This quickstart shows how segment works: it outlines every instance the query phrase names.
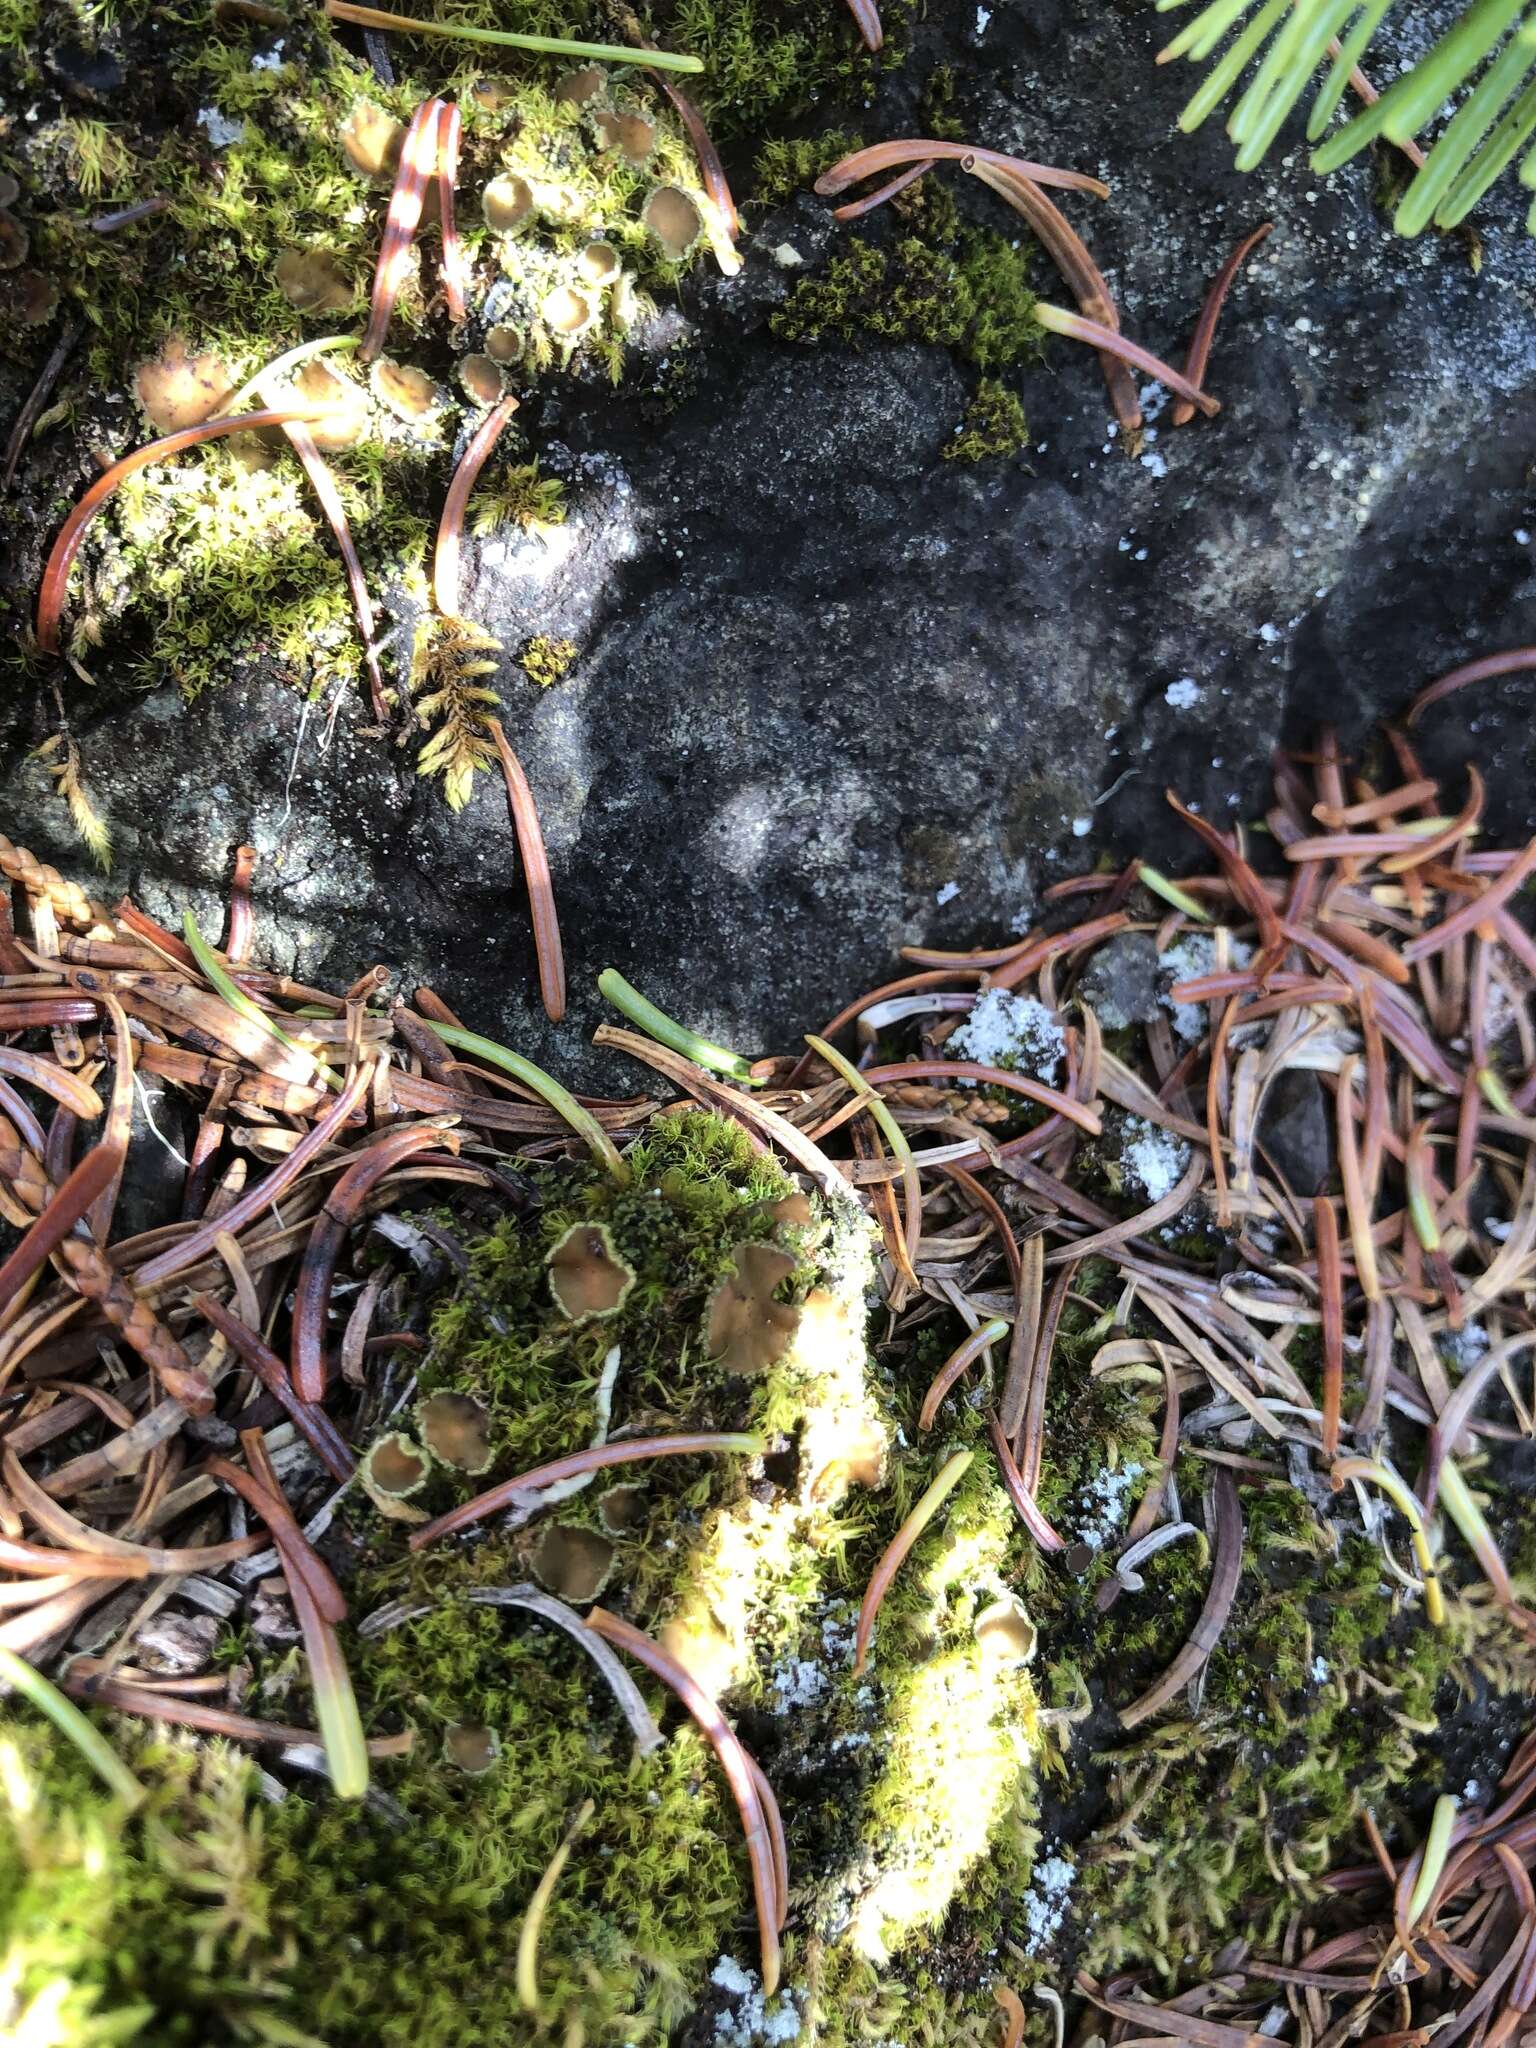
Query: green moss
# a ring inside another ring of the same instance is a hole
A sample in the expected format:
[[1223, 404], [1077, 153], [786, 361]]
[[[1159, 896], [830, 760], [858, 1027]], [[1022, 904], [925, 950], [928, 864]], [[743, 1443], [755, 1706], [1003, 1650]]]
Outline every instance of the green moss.
[[142, 1724], [112, 1723], [112, 1738], [149, 1794], [143, 1807], [128, 1820], [76, 1754], [33, 1720], [0, 1715], [0, 2030], [9, 2041], [91, 2048], [133, 2039], [196, 2048], [228, 2042], [310, 2043], [287, 1976], [294, 1954], [278, 1925], [265, 1824], [254, 1765], [221, 1743], [145, 1734]]
[[[400, 120], [429, 92], [454, 92], [465, 108], [459, 215], [476, 278], [472, 303], [498, 284], [499, 318], [526, 333], [522, 380], [588, 367], [622, 375], [627, 328], [709, 248], [706, 240], [685, 265], [668, 263], [638, 216], [652, 182], [680, 183], [703, 199], [693, 149], [654, 82], [632, 73], [611, 85], [615, 105], [642, 105], [657, 123], [656, 151], [643, 169], [603, 146], [589, 115], [552, 97], [559, 66], [509, 63], [489, 98], [474, 95], [489, 67], [450, 46], [395, 44], [398, 84], [386, 90], [366, 78], [317, 14], [289, 25], [280, 63], [254, 65], [271, 32], [217, 18], [211, 0], [194, 0], [178, 18], [174, 57], [155, 73], [152, 121], [127, 92], [100, 115], [66, 117], [30, 133], [17, 169], [35, 262], [59, 283], [67, 313], [85, 324], [78, 383], [65, 383], [55, 421], [81, 413], [81, 394], [115, 394], [172, 335], [220, 360], [231, 384], [320, 329], [321, 317], [298, 313], [278, 285], [278, 258], [294, 249], [322, 251], [352, 287], [352, 307], [322, 317], [329, 326], [352, 327], [366, 303], [389, 191], [353, 169], [339, 138], [356, 99], [367, 96]], [[68, 620], [77, 656], [125, 636], [124, 665], [150, 682], [172, 677], [189, 697], [257, 657], [273, 657], [306, 690], [354, 684], [361, 661], [336, 548], [289, 453], [277, 450], [270, 474], [254, 477], [216, 449], [144, 476], [95, 520], [73, 578]], [[424, 440], [375, 410], [364, 443], [331, 458], [371, 589], [421, 585], [426, 545], [446, 488], [457, 418], [452, 404]], [[574, 352], [553, 342], [537, 311], [582, 244], [599, 234], [621, 249], [627, 282], [603, 301], [601, 320]], [[561, 212], [498, 254], [479, 216], [478, 191], [499, 169], [514, 168], [564, 197]], [[453, 389], [454, 347], [431, 298], [431, 275], [410, 272], [399, 297], [389, 348]], [[507, 519], [538, 529], [563, 517], [563, 491], [530, 464], [509, 471], [480, 498], [476, 530]], [[166, 211], [107, 235], [90, 230], [90, 213], [151, 194], [167, 199]], [[506, 27], [509, 14], [565, 28], [567, 10], [535, 5], [480, 10]], [[114, 416], [110, 439], [125, 447], [148, 436], [138, 419]], [[239, 125], [235, 140], [213, 145], [203, 115]], [[721, 8], [722, 34], [751, 10]], [[595, 28], [602, 9], [576, 6]]]
[[541, 634], [532, 637], [521, 650], [518, 659], [530, 681], [542, 688], [548, 688], [562, 681], [576, 660], [578, 649], [571, 639]]
[[1016, 454], [1028, 444], [1028, 426], [1020, 398], [993, 379], [983, 378], [968, 404], [963, 422], [942, 452], [946, 460], [977, 461]]
[[[527, 1901], [583, 1798], [597, 1809], [550, 1907], [539, 1942], [541, 2018], [556, 2034], [580, 2028], [590, 2040], [658, 2041], [690, 2005], [703, 1974], [741, 1919], [747, 1895], [737, 1822], [704, 1742], [686, 1725], [649, 1757], [637, 1758], [631, 1735], [578, 1650], [498, 1610], [452, 1605], [380, 1638], [361, 1662], [364, 1714], [377, 1725], [404, 1717], [416, 1727], [419, 1755], [403, 1773], [381, 1773], [397, 1811], [363, 1815], [291, 1799], [270, 1820], [269, 1870], [275, 1893], [288, 1902], [310, 2023], [333, 2048], [376, 2041], [390, 2048], [455, 2048], [466, 2039], [518, 2043], [539, 2037], [539, 2023], [518, 2004], [512, 1964]], [[441, 1736], [452, 1720], [494, 1728], [501, 1750], [490, 1772], [470, 1778], [443, 1760]]]
[[19, 60], [32, 45], [41, 17], [40, 0], [0, 0], [0, 50], [9, 53], [14, 60]]
[[[1246, 1567], [1235, 1609], [1206, 1671], [1198, 1719], [1177, 1707], [1109, 1755], [1112, 1813], [1086, 1851], [1074, 1904], [1087, 1932], [1087, 1966], [1107, 1970], [1150, 1964], [1166, 1976], [1207, 1970], [1223, 1941], [1238, 1931], [1264, 1948], [1334, 1864], [1358, 1859], [1360, 1815], [1368, 1805], [1389, 1830], [1406, 1803], [1442, 1788], [1431, 1736], [1467, 1684], [1518, 1693], [1529, 1684], [1528, 1658], [1510, 1628], [1476, 1600], [1453, 1600], [1451, 1626], [1433, 1629], [1383, 1573], [1379, 1552], [1363, 1538], [1346, 1535], [1338, 1551], [1301, 1497], [1285, 1486], [1243, 1486]], [[1115, 1676], [1113, 1698], [1127, 1698], [1166, 1665], [1189, 1632], [1203, 1599], [1206, 1565], [1196, 1548], [1184, 1542], [1148, 1562], [1145, 1592], [1123, 1596], [1097, 1629], [1093, 1662]], [[1186, 1501], [1201, 1482], [1193, 1469], [1179, 1478]]]
[[967, 227], [960, 231], [952, 248], [935, 247], [909, 233], [888, 246], [855, 239], [833, 257], [823, 272], [800, 283], [770, 322], [780, 339], [813, 344], [832, 338], [856, 344], [871, 339], [946, 346], [983, 369], [1004, 368], [1039, 353], [1042, 333], [1032, 316], [1033, 296], [1027, 285], [1028, 250], [990, 229]]
[[833, 257], [822, 274], [803, 280], [770, 322], [780, 339], [816, 344], [830, 337], [849, 343], [873, 338], [960, 347], [973, 309], [961, 290], [959, 274], [953, 259], [909, 237], [886, 249], [858, 240]]
[[910, 0], [887, 0], [881, 9], [886, 43], [877, 57], [865, 51], [845, 7], [806, 8], [796, 0], [660, 0], [651, 18], [670, 17], [669, 38], [705, 59], [706, 69], [699, 96], [720, 134], [761, 133], [770, 123], [781, 124], [825, 97], [847, 102], [865, 99], [877, 71], [899, 65], [905, 53], [905, 28], [912, 12]]
[[759, 152], [754, 165], [751, 198], [765, 207], [787, 204], [812, 187], [817, 178], [839, 160], [860, 147], [860, 139], [848, 131], [836, 130], [809, 137], [769, 137]]
[[924, 134], [937, 139], [960, 141], [965, 140], [965, 125], [954, 112], [957, 93], [957, 83], [953, 67], [947, 64], [934, 66], [927, 80], [923, 93]]
[[567, 514], [566, 490], [558, 478], [541, 476], [537, 460], [506, 467], [492, 484], [482, 484], [470, 501], [469, 518], [472, 531], [483, 538], [504, 526], [518, 526], [534, 532], [564, 524]]

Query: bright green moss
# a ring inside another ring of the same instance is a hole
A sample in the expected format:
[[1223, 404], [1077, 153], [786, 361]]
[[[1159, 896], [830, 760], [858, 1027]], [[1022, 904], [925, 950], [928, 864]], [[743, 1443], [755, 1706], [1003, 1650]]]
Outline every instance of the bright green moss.
[[[518, 2043], [539, 2038], [539, 2024], [519, 2006], [514, 1977], [516, 1942], [529, 1898], [583, 1798], [597, 1808], [552, 1903], [540, 1937], [539, 1990], [544, 2023], [558, 2035], [579, 2030], [593, 2041], [657, 2042], [682, 2015], [747, 1902], [738, 1824], [706, 1745], [687, 1725], [648, 1758], [637, 1758], [631, 1734], [581, 1652], [520, 1616], [453, 1605], [380, 1638], [361, 1661], [369, 1718], [414, 1724], [419, 1754], [405, 1770], [379, 1773], [399, 1812], [363, 1815], [291, 1799], [271, 1817], [268, 1869], [275, 1893], [289, 1905], [310, 2024], [334, 2048], [455, 2048], [466, 2040]], [[443, 1731], [456, 1720], [494, 1729], [501, 1753], [486, 1775], [468, 1777], [443, 1756]]]
[[[737, 1242], [774, 1239], [776, 1226], [766, 1207], [789, 1190], [775, 1165], [752, 1151], [738, 1127], [703, 1115], [657, 1119], [630, 1155], [635, 1177], [627, 1188], [589, 1166], [534, 1167], [528, 1171], [542, 1199], [532, 1219], [508, 1214], [471, 1247], [471, 1284], [454, 1295], [436, 1314], [432, 1352], [422, 1371], [423, 1392], [446, 1386], [486, 1401], [499, 1453], [513, 1460], [557, 1456], [590, 1440], [593, 1423], [591, 1400], [611, 1346], [621, 1348], [624, 1404], [666, 1412], [677, 1427], [741, 1427], [751, 1399], [746, 1381], [730, 1386], [704, 1367], [702, 1326], [708, 1294], [724, 1275]], [[600, 1322], [570, 1323], [560, 1314], [550, 1291], [545, 1261], [555, 1242], [577, 1222], [601, 1222], [637, 1278], [619, 1314]], [[688, 1420], [694, 1400], [731, 1420]]]
[[518, 660], [529, 680], [541, 688], [549, 688], [563, 680], [578, 656], [576, 644], [568, 638], [540, 634], [532, 637], [520, 651]]
[[751, 192], [752, 199], [763, 206], [779, 206], [791, 202], [800, 194], [811, 189], [817, 177], [846, 155], [860, 147], [860, 138], [842, 129], [808, 137], [770, 137], [762, 147], [755, 162]]
[[109, 1724], [113, 1739], [148, 1792], [146, 1803], [129, 1821], [74, 1752], [35, 1721], [19, 1715], [0, 1716], [0, 2036], [45, 2048], [96, 2048], [128, 2040], [201, 2048], [236, 2042], [305, 2043], [314, 2038], [301, 2026], [287, 1973], [294, 1955], [277, 1926], [266, 1839], [267, 1811], [257, 1797], [255, 1766], [220, 1743], [163, 1736], [122, 1720]]
[[974, 310], [952, 258], [908, 237], [886, 250], [857, 240], [832, 258], [824, 272], [799, 283], [783, 308], [773, 316], [772, 329], [782, 339], [814, 344], [831, 337], [848, 343], [868, 340], [913, 341], [959, 348]]
[[966, 228], [959, 237], [959, 271], [975, 308], [962, 353], [984, 370], [998, 370], [1041, 357], [1042, 332], [1033, 318], [1035, 295], [1028, 285], [1032, 243], [1015, 241], [989, 228]]
[[567, 516], [566, 488], [558, 478], [541, 476], [537, 460], [522, 464], [509, 464], [488, 483], [483, 483], [470, 501], [469, 524], [475, 535], [486, 536], [505, 526], [517, 526], [536, 533], [563, 524]]
[[1028, 425], [1020, 398], [994, 379], [982, 378], [970, 400], [962, 423], [943, 450], [944, 459], [972, 462], [1018, 454], [1028, 443]]

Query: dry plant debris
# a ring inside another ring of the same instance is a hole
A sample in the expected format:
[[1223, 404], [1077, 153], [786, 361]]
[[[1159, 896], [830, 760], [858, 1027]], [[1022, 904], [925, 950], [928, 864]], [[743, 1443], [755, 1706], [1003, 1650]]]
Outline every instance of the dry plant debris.
[[[1045, 928], [970, 955], [907, 948], [911, 971], [849, 1004], [802, 1053], [750, 1061], [671, 1022], [616, 974], [604, 989], [649, 1035], [606, 1027], [599, 1037], [648, 1066], [656, 1096], [581, 1102], [516, 1054], [468, 1031], [429, 990], [392, 997], [382, 968], [333, 993], [250, 962], [251, 855], [240, 850], [222, 950], [187, 920], [179, 937], [126, 898], [110, 911], [3, 837], [0, 866], [17, 902], [0, 940], [0, 1207], [17, 1240], [0, 1270], [0, 1645], [68, 1738], [102, 1748], [69, 1699], [267, 1747], [319, 1743], [336, 1794], [357, 1799], [410, 1732], [365, 1739], [348, 1671], [349, 1596], [313, 1540], [315, 1491], [358, 1480], [387, 1514], [413, 1522], [412, 1557], [505, 1513], [520, 1527], [612, 1467], [765, 1457], [763, 1436], [646, 1421], [508, 1478], [428, 1521], [413, 1499], [431, 1469], [493, 1470], [486, 1412], [442, 1399], [362, 1427], [379, 1350], [420, 1348], [421, 1336], [373, 1329], [391, 1273], [363, 1255], [387, 1211], [421, 1211], [384, 1242], [464, 1257], [435, 1215], [469, 1200], [519, 1215], [528, 1164], [576, 1154], [618, 1191], [630, 1185], [625, 1149], [678, 1097], [740, 1124], [759, 1153], [776, 1149], [834, 1206], [861, 1202], [882, 1234], [885, 1296], [896, 1333], [968, 1327], [927, 1394], [903, 1513], [868, 1582], [853, 1649], [862, 1670], [882, 1607], [986, 1459], [1047, 1572], [1081, 1564], [1038, 1502], [1052, 1463], [1049, 1385], [1069, 1304], [1099, 1307], [1093, 1377], [1140, 1373], [1163, 1389], [1161, 1456], [1097, 1600], [1107, 1612], [1155, 1551], [1190, 1534], [1170, 1482], [1181, 1455], [1205, 1467], [1209, 1558], [1199, 1619], [1164, 1675], [1111, 1703], [1125, 1731], [1198, 1694], [1246, 1570], [1239, 1479], [1298, 1489], [1319, 1510], [1356, 1516], [1424, 1627], [1448, 1623], [1447, 1578], [1479, 1577], [1517, 1638], [1536, 1631], [1477, 1496], [1476, 1466], [1532, 1434], [1536, 1215], [1536, 945], [1518, 913], [1536, 851], [1485, 845], [1477, 771], [1458, 807], [1389, 730], [1378, 778], [1350, 768], [1332, 737], [1277, 766], [1267, 872], [1248, 841], [1173, 803], [1208, 865], [1175, 883], [1140, 864], [1055, 885]], [[1131, 1981], [1080, 1981], [1112, 2035], [1238, 2048], [1280, 1985], [1301, 2041], [1462, 2039], [1497, 2048], [1521, 2027], [1533, 1993], [1536, 1757], [1526, 1743], [1493, 1801], [1446, 1809], [1414, 1856], [1337, 1872], [1279, 1956], [1241, 1955], [1202, 1991], [1153, 2008]], [[268, 1544], [313, 1693], [314, 1730], [209, 1701], [205, 1684], [80, 1651], [81, 1626], [130, 1582], [240, 1584]], [[795, 1900], [773, 1791], [697, 1673], [626, 1620], [594, 1608], [589, 1628], [677, 1690], [719, 1756], [745, 1825], [766, 1986]], [[764, 1216], [783, 1242], [738, 1245], [700, 1347], [749, 1379], [778, 1357], [807, 1312], [778, 1299], [811, 1207], [797, 1195]], [[200, 1107], [177, 1219], [125, 1237], [115, 1228], [137, 1096], [169, 1084]], [[602, 1226], [574, 1224], [547, 1260], [546, 1283], [563, 1315], [600, 1328], [636, 1280]], [[1266, 1096], [1284, 1074], [1308, 1074], [1326, 1107], [1334, 1169], [1314, 1186], [1290, 1186], [1266, 1136]], [[1108, 1032], [1084, 993], [1098, 951], [1147, 940], [1173, 978], [1145, 1023]], [[610, 1538], [565, 1522], [541, 1525], [531, 1568], [583, 1602], [603, 1589]], [[983, 1423], [971, 1449], [934, 1430], [964, 1400]], [[1445, 1339], [1477, 1331], [1459, 1376], [1446, 1366]], [[472, 1765], [497, 1757], [495, 1729], [478, 1730]], [[902, 1658], [899, 1635], [874, 1660], [878, 1675]]]

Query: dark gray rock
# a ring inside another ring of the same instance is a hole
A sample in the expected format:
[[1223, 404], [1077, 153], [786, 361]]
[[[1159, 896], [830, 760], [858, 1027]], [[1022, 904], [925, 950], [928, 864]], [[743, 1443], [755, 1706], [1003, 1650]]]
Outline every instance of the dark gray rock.
[[[812, 265], [836, 233], [814, 199], [757, 224], [740, 281], [688, 282], [681, 313], [697, 330], [691, 394], [665, 414], [626, 389], [572, 388], [527, 409], [529, 433], [547, 468], [567, 478], [573, 517], [558, 542], [471, 547], [466, 605], [505, 640], [507, 723], [542, 807], [574, 990], [569, 1021], [553, 1031], [537, 1011], [524, 903], [500, 791], [486, 780], [460, 817], [345, 705], [333, 737], [258, 660], [183, 714], [168, 689], [137, 696], [115, 683], [112, 645], [91, 658], [100, 689], [70, 702], [121, 855], [113, 880], [168, 917], [190, 903], [212, 927], [232, 846], [248, 837], [260, 847], [261, 943], [278, 965], [338, 983], [379, 959], [426, 978], [479, 1024], [569, 1074], [629, 1087], [633, 1072], [585, 1053], [597, 970], [611, 962], [690, 1024], [753, 1050], [788, 1042], [886, 974], [899, 943], [990, 939], [1030, 918], [1039, 886], [1112, 853], [1142, 852], [1175, 872], [1198, 857], [1165, 808], [1165, 784], [1221, 819], [1262, 814], [1271, 751], [1334, 719], [1351, 745], [1425, 680], [1472, 652], [1536, 638], [1529, 450], [1536, 432], [1535, 260], [1513, 191], [1481, 209], [1483, 268], [1474, 276], [1462, 239], [1395, 240], [1372, 205], [1369, 163], [1318, 183], [1291, 148], [1250, 181], [1233, 174], [1222, 135], [1173, 132], [1187, 81], [1154, 68], [1152, 16], [1045, 4], [995, 11], [980, 37], [973, 0], [934, 0], [919, 51], [860, 122], [866, 134], [913, 132], [917, 86], [934, 60], [954, 64], [964, 127], [990, 144], [1104, 173], [1114, 198], [1068, 201], [1120, 297], [1128, 332], [1178, 358], [1211, 275], [1239, 234], [1269, 216], [1276, 232], [1230, 296], [1213, 361], [1221, 418], [1174, 432], [1161, 414], [1138, 459], [1116, 446], [1095, 358], [1064, 342], [1018, 381], [1034, 431], [1029, 457], [967, 468], [939, 460], [968, 388], [948, 354], [919, 347], [813, 351], [773, 341], [765, 319], [793, 280], [772, 253], [789, 245]], [[1424, 753], [1461, 800], [1460, 764], [1475, 754], [1489, 779], [1494, 832], [1529, 831], [1536, 760], [1526, 677], [1448, 703], [1424, 725]], [[0, 823], [73, 871], [81, 865], [42, 775], [24, 756], [51, 725], [43, 698], [0, 712]], [[510, 660], [532, 632], [569, 635], [581, 651], [568, 681], [540, 695]], [[967, 208], [995, 206], [956, 172]]]
[[1331, 1100], [1318, 1075], [1307, 1069], [1287, 1068], [1278, 1075], [1266, 1093], [1258, 1130], [1259, 1142], [1294, 1193], [1304, 1200], [1327, 1183], [1332, 1171], [1333, 1143]]
[[1105, 1030], [1121, 1030], [1134, 1023], [1147, 1023], [1158, 1015], [1163, 1006], [1158, 987], [1158, 952], [1154, 939], [1145, 932], [1125, 932], [1113, 938], [1094, 952], [1079, 982], [1080, 993], [1093, 1008]]

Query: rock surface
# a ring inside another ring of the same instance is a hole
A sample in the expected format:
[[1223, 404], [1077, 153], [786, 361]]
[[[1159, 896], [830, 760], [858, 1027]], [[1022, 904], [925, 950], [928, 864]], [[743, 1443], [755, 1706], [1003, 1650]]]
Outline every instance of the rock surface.
[[[743, 278], [687, 285], [681, 313], [697, 331], [690, 395], [666, 416], [595, 386], [544, 401], [530, 432], [546, 471], [566, 479], [572, 516], [556, 539], [470, 550], [470, 608], [514, 649], [534, 631], [571, 637], [580, 653], [568, 679], [542, 694], [506, 659], [508, 725], [539, 798], [564, 925], [574, 1001], [558, 1031], [537, 1010], [523, 897], [499, 788], [485, 777], [459, 817], [346, 705], [326, 746], [323, 715], [257, 668], [184, 710], [170, 685], [145, 696], [114, 689], [110, 646], [71, 712], [119, 846], [114, 878], [162, 916], [191, 903], [211, 925], [234, 845], [257, 844], [262, 945], [275, 962], [332, 984], [381, 959], [428, 980], [474, 1021], [569, 1075], [628, 1089], [634, 1074], [586, 1051], [599, 968], [613, 963], [690, 1024], [755, 1051], [817, 1026], [857, 988], [884, 979], [900, 942], [969, 943], [1026, 921], [1042, 886], [1108, 852], [1144, 851], [1177, 872], [1191, 852], [1162, 803], [1165, 784], [1220, 818], [1261, 815], [1271, 748], [1332, 717], [1351, 741], [1442, 669], [1471, 654], [1536, 638], [1536, 509], [1526, 471], [1536, 422], [1535, 257], [1515, 190], [1480, 208], [1481, 272], [1464, 237], [1396, 240], [1374, 206], [1368, 162], [1318, 182], [1297, 143], [1244, 180], [1218, 127], [1189, 140], [1173, 129], [1189, 81], [1152, 65], [1162, 23], [1139, 11], [933, 1], [913, 59], [858, 118], [866, 136], [915, 132], [917, 81], [939, 60], [954, 65], [963, 128], [991, 145], [1101, 173], [1113, 199], [1070, 201], [1138, 339], [1178, 359], [1209, 279], [1237, 237], [1265, 217], [1276, 229], [1230, 296], [1210, 373], [1222, 416], [1174, 431], [1163, 412], [1138, 459], [1116, 446], [1094, 357], [1066, 342], [1018, 380], [1033, 434], [1028, 456], [964, 466], [939, 459], [965, 401], [963, 373], [937, 348], [804, 349], [771, 338], [766, 319], [792, 278], [769, 254], [787, 243], [812, 265], [839, 232], [815, 198], [750, 221]], [[1424, 752], [1459, 802], [1468, 757], [1488, 773], [1494, 829], [1523, 834], [1536, 822], [1528, 676], [1459, 697], [1425, 722]], [[81, 865], [43, 773], [24, 756], [50, 728], [43, 705], [17, 700], [0, 723], [0, 822], [74, 873]]]

